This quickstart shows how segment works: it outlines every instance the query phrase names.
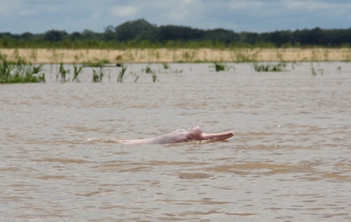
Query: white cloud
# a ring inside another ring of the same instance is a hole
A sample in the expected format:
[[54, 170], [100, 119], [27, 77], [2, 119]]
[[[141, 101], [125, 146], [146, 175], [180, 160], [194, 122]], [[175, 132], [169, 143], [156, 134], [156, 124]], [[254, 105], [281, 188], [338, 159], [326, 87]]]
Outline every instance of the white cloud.
[[187, 16], [187, 12], [185, 11], [175, 10], [171, 12], [168, 15], [169, 18], [173, 20], [182, 20]]
[[351, 10], [351, 3], [347, 3], [327, 2], [319, 0], [308, 0], [304, 1], [300, 0], [294, 1], [280, 0], [264, 1], [266, 2], [256, 0], [252, 1], [246, 1], [240, 0], [238, 1], [232, 0], [229, 5], [229, 9], [233, 11], [240, 12], [245, 11], [248, 15], [259, 18], [259, 17], [263, 17], [280, 16], [284, 17], [288, 14], [294, 14], [309, 13], [313, 12], [315, 16], [317, 14], [315, 13], [333, 15], [337, 14], [345, 14], [349, 15], [349, 11]]
[[200, 1], [198, 0], [183, 0], [183, 2], [188, 4], [191, 3], [195, 3]]
[[166, 0], [160, 1], [154, 0], [151, 5], [153, 5], [155, 9], [155, 11], [158, 11], [162, 13], [159, 13], [160, 18], [163, 22], [162, 23], [168, 22], [167, 23], [169, 24], [173, 22], [173, 24], [177, 24], [181, 21], [188, 23], [191, 21], [197, 20], [201, 18], [201, 15], [203, 11], [203, 5], [200, 0]]
[[91, 17], [95, 19], [100, 17], [102, 14], [102, 12], [100, 11], [96, 12], [93, 12], [91, 15]]
[[136, 7], [128, 6], [117, 6], [112, 9], [112, 14], [119, 17], [129, 17], [135, 15], [139, 11]]
[[287, 9], [298, 10], [318, 11], [319, 10], [334, 10], [339, 9], [350, 8], [351, 6], [351, 4], [340, 4], [332, 2], [311, 1], [281, 1], [286, 7]]

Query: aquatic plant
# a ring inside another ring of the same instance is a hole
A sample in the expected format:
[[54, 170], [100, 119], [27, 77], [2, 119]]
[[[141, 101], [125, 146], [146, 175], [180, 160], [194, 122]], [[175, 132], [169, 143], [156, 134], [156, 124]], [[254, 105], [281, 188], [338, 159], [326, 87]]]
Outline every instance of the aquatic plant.
[[82, 66], [78, 67], [75, 65], [74, 66], [74, 71], [73, 69], [74, 75], [72, 79], [72, 82], [77, 81], [75, 82], [80, 82], [79, 78], [78, 77], [78, 76], [81, 72], [83, 67]]
[[317, 71], [314, 67], [313, 63], [311, 63], [311, 67], [312, 75], [315, 76], [318, 74], [319, 71], [320, 75], [323, 75], [324, 73], [324, 69], [317, 69]]
[[36, 66], [26, 62], [20, 57], [17, 58], [17, 62], [9, 62], [4, 56], [0, 55], [0, 83], [30, 83], [45, 82], [45, 74], [40, 72], [44, 71], [42, 69], [42, 65], [40, 65]]
[[317, 74], [314, 68], [313, 63], [311, 63], [311, 67], [312, 75], [314, 76], [318, 75]]
[[176, 73], [174, 74], [181, 73], [184, 71], [180, 69], [181, 70], [176, 69], [175, 70], [171, 70], [171, 73]]
[[60, 65], [58, 73], [56, 75], [56, 81], [57, 83], [59, 77], [60, 75], [60, 80], [63, 84], [64, 83], [68, 81], [70, 80], [68, 79], [66, 79], [67, 74], [71, 73], [70, 72], [70, 71], [68, 68], [67, 71], [64, 67], [63, 63], [60, 63]]
[[152, 76], [152, 81], [154, 82], [158, 81], [157, 75], [155, 70], [152, 70], [148, 65], [147, 68], [146, 67], [145, 72], [151, 74]]
[[152, 70], [148, 65], [145, 70], [146, 73], [152, 73]]
[[341, 66], [338, 66], [337, 69], [340, 74], [341, 71]]
[[97, 67], [99, 68], [94, 68], [93, 71], [93, 75], [92, 82], [98, 83], [96, 82], [102, 82], [104, 74], [104, 70], [102, 66]]
[[126, 67], [123, 63], [121, 66], [121, 69], [118, 75], [117, 82], [121, 82], [122, 83], [123, 82], [123, 78], [126, 70], [127, 69], [127, 65]]
[[129, 73], [135, 77], [134, 82], [136, 83], [139, 78], [139, 74], [138, 76], [135, 72], [131, 72]]
[[139, 77], [139, 75], [136, 75], [136, 77], [134, 81], [136, 83]]
[[154, 71], [150, 74], [152, 74], [152, 81], [154, 82], [158, 81], [158, 79], [155, 71]]
[[325, 74], [324, 73], [324, 69], [319, 69], [321, 75]]
[[223, 71], [225, 71], [225, 65], [217, 63], [214, 63], [216, 72]]
[[286, 66], [286, 64], [285, 63], [273, 64], [260, 64], [260, 65], [256, 63], [254, 63], [254, 68], [256, 72], [279, 72], [284, 71], [284, 70]]
[[162, 63], [163, 67], [165, 70], [169, 69], [169, 64], [167, 63]]

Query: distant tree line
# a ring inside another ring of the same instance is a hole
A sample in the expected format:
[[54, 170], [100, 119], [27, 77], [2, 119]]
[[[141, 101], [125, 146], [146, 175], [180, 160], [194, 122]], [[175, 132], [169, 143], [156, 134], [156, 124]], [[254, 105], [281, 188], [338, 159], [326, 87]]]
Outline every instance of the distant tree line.
[[351, 28], [347, 29], [336, 29], [328, 30], [319, 28], [290, 31], [279, 31], [263, 33], [245, 32], [237, 33], [231, 30], [222, 29], [204, 30], [181, 26], [169, 25], [159, 27], [150, 23], [143, 19], [133, 21], [129, 21], [115, 27], [111, 26], [106, 27], [102, 33], [98, 33], [88, 30], [81, 32], [74, 32], [70, 34], [65, 31], [55, 30], [50, 30], [42, 34], [34, 34], [27, 32], [22, 34], [0, 33], [0, 48], [113, 48], [158, 48], [162, 47], [173, 48], [185, 47], [186, 48], [198, 48], [202, 47], [213, 48], [248, 47], [347, 47], [351, 47]]

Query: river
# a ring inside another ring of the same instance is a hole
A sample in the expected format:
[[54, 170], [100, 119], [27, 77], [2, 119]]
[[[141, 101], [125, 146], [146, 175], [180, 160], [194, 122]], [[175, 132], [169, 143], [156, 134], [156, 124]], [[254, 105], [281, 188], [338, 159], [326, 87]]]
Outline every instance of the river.
[[[18, 84], [0, 85], [0, 217], [2, 221], [269, 221], [351, 221], [351, 63], [328, 63], [288, 63], [285, 72], [255, 72], [251, 63], [228, 64], [229, 70], [216, 73], [212, 64], [170, 64], [170, 69], [164, 69], [162, 64], [129, 64], [122, 84], [117, 82], [117, 74], [121, 68], [106, 67], [102, 83], [92, 83], [93, 68], [84, 68], [79, 82], [55, 82], [58, 66], [45, 64], [46, 84]], [[117, 139], [133, 139], [154, 137], [182, 128], [188, 128], [199, 125], [205, 132], [212, 133], [232, 130], [236, 135], [223, 142], [158, 145], [152, 144], [128, 145], [116, 143]], [[152, 83], [152, 75], [144, 73], [147, 66], [155, 70], [158, 80]]]

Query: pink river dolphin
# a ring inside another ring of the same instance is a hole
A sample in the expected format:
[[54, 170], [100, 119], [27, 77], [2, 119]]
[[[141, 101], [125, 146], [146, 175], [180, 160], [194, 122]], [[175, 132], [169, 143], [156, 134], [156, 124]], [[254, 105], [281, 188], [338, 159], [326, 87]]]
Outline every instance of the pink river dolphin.
[[186, 129], [182, 129], [174, 131], [168, 134], [163, 135], [158, 137], [145, 139], [123, 140], [118, 140], [119, 143], [126, 144], [166, 144], [173, 143], [192, 142], [215, 141], [220, 141], [225, 140], [233, 136], [235, 134], [231, 131], [224, 132], [220, 133], [214, 133], [210, 134], [204, 133], [202, 129], [197, 126], [192, 128]]

